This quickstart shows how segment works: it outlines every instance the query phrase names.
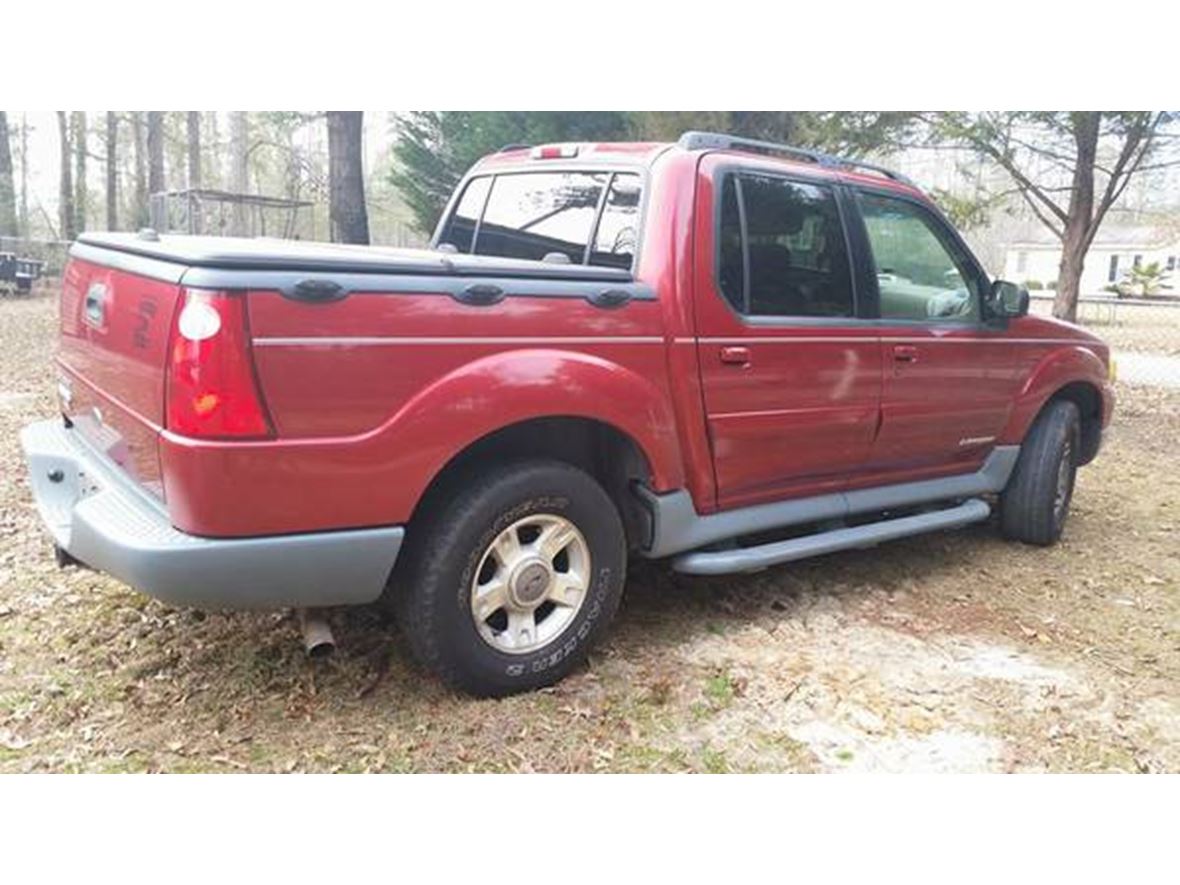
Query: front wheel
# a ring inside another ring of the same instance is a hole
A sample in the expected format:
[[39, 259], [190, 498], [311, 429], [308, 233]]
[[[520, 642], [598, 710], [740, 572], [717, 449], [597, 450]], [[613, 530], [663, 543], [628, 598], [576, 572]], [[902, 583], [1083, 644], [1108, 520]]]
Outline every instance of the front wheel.
[[1014, 472], [1000, 498], [1001, 531], [1005, 537], [1031, 544], [1046, 546], [1055, 543], [1061, 536], [1067, 516], [1075, 482], [1080, 438], [1080, 419], [1077, 406], [1070, 401], [1059, 400], [1050, 403], [1036, 419], [1023, 444]]
[[506, 465], [470, 479], [410, 530], [414, 533], [405, 568], [399, 570], [394, 599], [402, 631], [417, 659], [454, 686], [479, 696], [498, 696], [550, 685], [571, 672], [605, 631], [619, 603], [625, 578], [626, 546], [621, 518], [608, 495], [589, 474], [560, 462], [534, 461]]

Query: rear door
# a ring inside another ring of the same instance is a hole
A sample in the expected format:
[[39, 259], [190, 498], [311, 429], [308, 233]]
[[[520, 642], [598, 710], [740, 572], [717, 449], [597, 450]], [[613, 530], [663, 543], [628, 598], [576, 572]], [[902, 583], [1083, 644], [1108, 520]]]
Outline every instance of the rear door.
[[1017, 364], [1001, 330], [983, 322], [981, 300], [988, 284], [985, 274], [946, 222], [921, 202], [892, 193], [860, 189], [856, 198], [871, 259], [871, 278], [865, 288], [879, 306], [883, 371], [881, 425], [869, 459], [857, 476], [856, 485], [876, 485], [975, 469], [990, 451], [1008, 416]]
[[729, 165], [724, 157], [708, 155], [702, 161], [696, 211], [696, 271], [694, 306], [707, 426], [713, 453], [718, 507], [727, 508], [835, 490], [868, 456], [877, 421], [881, 376], [880, 348], [874, 324], [856, 318], [856, 295], [842, 212], [836, 183]]

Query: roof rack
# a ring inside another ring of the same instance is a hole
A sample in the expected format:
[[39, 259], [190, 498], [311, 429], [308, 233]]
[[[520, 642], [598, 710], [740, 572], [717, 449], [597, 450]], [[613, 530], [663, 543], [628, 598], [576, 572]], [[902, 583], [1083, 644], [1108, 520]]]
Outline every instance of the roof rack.
[[906, 176], [878, 165], [850, 158], [842, 157], [815, 150], [766, 141], [744, 138], [727, 134], [696, 131], [689, 131], [682, 134], [678, 141], [679, 146], [686, 150], [748, 150], [758, 152], [782, 154], [801, 158], [826, 168], [857, 168], [875, 171], [892, 180], [917, 188], [916, 184]]

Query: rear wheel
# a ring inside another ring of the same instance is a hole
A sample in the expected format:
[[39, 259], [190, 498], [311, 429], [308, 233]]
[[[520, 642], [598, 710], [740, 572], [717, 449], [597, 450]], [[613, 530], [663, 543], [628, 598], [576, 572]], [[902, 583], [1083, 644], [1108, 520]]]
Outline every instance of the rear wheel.
[[462, 484], [411, 530], [413, 534], [395, 582], [394, 601], [403, 634], [417, 659], [452, 685], [478, 695], [503, 695], [553, 684], [571, 671], [603, 634], [618, 605], [625, 579], [626, 543], [620, 516], [606, 492], [587, 474], [561, 462], [535, 461], [505, 465]]
[[1048, 404], [1037, 418], [1023, 443], [1016, 467], [1000, 499], [1001, 527], [1004, 537], [1036, 545], [1051, 545], [1060, 538], [1067, 517], [1075, 482], [1080, 441], [1080, 419], [1077, 406], [1070, 401], [1058, 400]]

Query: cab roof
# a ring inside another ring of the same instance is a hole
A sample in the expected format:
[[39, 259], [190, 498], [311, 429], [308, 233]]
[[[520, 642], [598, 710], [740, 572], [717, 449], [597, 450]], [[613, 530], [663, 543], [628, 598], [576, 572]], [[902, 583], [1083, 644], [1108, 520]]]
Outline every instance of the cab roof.
[[822, 177], [829, 177], [850, 183], [869, 184], [925, 196], [917, 185], [900, 174], [881, 166], [852, 158], [841, 157], [810, 149], [749, 139], [719, 133], [685, 132], [677, 142], [566, 142], [537, 145], [509, 145], [479, 161], [471, 172], [493, 172], [501, 168], [543, 167], [554, 162], [602, 164], [648, 168], [662, 155], [672, 152], [703, 154], [708, 153], [724, 153], [747, 159], [755, 156], [760, 162]]

